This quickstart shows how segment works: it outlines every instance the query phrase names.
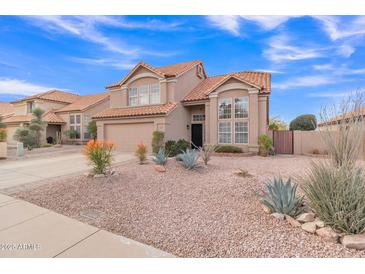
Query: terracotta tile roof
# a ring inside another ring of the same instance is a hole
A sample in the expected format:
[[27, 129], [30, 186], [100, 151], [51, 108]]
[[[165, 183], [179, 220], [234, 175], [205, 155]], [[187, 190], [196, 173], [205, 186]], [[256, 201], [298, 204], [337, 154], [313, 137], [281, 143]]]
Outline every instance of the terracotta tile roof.
[[165, 115], [172, 111], [176, 106], [176, 103], [166, 103], [168, 104], [160, 105], [153, 105], [133, 107], [121, 108], [109, 108], [100, 112], [92, 117], [98, 119], [107, 118], [131, 117], [145, 116], [156, 115]]
[[[28, 123], [34, 118], [33, 114], [29, 113], [30, 114], [22, 115], [15, 115], [7, 118], [3, 120], [3, 122], [8, 123]], [[52, 124], [62, 124], [66, 122], [60, 117], [56, 114], [55, 115], [54, 110], [51, 110], [45, 113], [44, 113], [42, 117], [45, 122]]]
[[52, 111], [49, 111], [43, 115], [43, 120], [50, 124], [62, 124], [66, 123], [65, 121], [54, 112], [54, 110], [50, 110]]
[[95, 94], [83, 96], [80, 96], [79, 99], [72, 103], [62, 108], [55, 111], [57, 113], [62, 112], [79, 111], [83, 111], [98, 104], [99, 103], [110, 97], [110, 93], [104, 92], [106, 93]]
[[186, 72], [192, 68], [196, 65], [202, 63], [202, 61], [200, 60], [193, 60], [191, 61], [185, 62], [164, 66], [158, 67], [154, 67], [142, 61], [137, 64], [123, 79], [112, 84], [107, 86], [107, 88], [109, 88], [116, 87], [121, 85], [141, 66], [145, 67], [150, 70], [154, 72], [162, 77], [167, 77], [165, 78], [178, 76]]
[[10, 116], [14, 114], [14, 106], [10, 103], [4, 102], [0, 102], [0, 116], [5, 117], [6, 117]]
[[226, 81], [232, 77], [235, 77], [244, 81], [259, 88], [261, 94], [270, 93], [271, 91], [271, 74], [266, 72], [246, 71], [228, 74], [209, 77], [204, 80], [198, 85], [188, 94], [185, 97], [182, 101], [186, 102], [191, 101], [204, 100], [208, 99], [208, 95], [218, 87]]
[[51, 90], [46, 92], [37, 94], [32, 96], [26, 97], [22, 99], [15, 101], [16, 102], [27, 101], [25, 100], [39, 99], [51, 101], [66, 103], [72, 103], [77, 100], [80, 96], [76, 94], [59, 90]]

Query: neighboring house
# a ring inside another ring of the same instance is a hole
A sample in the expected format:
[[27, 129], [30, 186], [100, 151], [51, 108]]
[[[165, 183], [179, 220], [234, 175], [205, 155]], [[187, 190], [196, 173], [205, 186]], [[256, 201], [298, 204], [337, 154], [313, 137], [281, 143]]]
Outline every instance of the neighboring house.
[[365, 114], [365, 107], [362, 107], [362, 108], [355, 109], [357, 110], [351, 112], [347, 112], [343, 114], [338, 115], [327, 121], [318, 123], [317, 125], [319, 129], [327, 128], [333, 130], [337, 130], [340, 124], [344, 121], [346, 122], [350, 119], [356, 119], [354, 118], [362, 119], [363, 123], [364, 123], [363, 127], [365, 128], [365, 124], [364, 120]]
[[[89, 134], [87, 130], [87, 127], [93, 115], [101, 111], [110, 107], [110, 94], [106, 92], [105, 93], [95, 94], [91, 95], [81, 96], [74, 102], [66, 106], [55, 111], [55, 114], [61, 118], [65, 122], [62, 126], [62, 132], [65, 132], [69, 130], [74, 130], [78, 132], [77, 136], [76, 141], [80, 142], [84, 142], [89, 140]], [[64, 135], [62, 139], [67, 140]]]
[[10, 103], [4, 102], [0, 102], [0, 117], [3, 119], [7, 118], [13, 115], [14, 115], [14, 106]]
[[56, 132], [61, 130], [61, 126], [66, 123], [62, 118], [55, 114], [54, 110], [59, 109], [77, 100], [80, 96], [75, 94], [58, 90], [51, 90], [46, 92], [18, 100], [12, 103], [14, 110], [14, 114], [11, 116], [4, 119], [3, 122], [7, 125], [8, 135], [8, 143], [12, 144], [16, 143], [13, 137], [16, 130], [19, 128], [28, 126], [33, 118], [32, 111], [38, 107], [44, 110], [43, 120], [47, 123], [46, 129], [42, 132], [41, 142], [46, 144], [46, 138], [50, 136], [55, 139], [56, 135]]
[[114, 141], [118, 149], [122, 151], [134, 151], [137, 143], [144, 142], [151, 152], [152, 131], [158, 130], [165, 132], [165, 140], [177, 140], [182, 138], [192, 142], [197, 146], [205, 144], [231, 144], [242, 147], [244, 151], [258, 152], [258, 138], [260, 134], [268, 133], [269, 99], [271, 87], [271, 74], [265, 72], [245, 71], [216, 76], [208, 77], [201, 61], [197, 60], [188, 62], [160, 67], [154, 67], [143, 62], [138, 63], [123, 79], [106, 87], [110, 92], [110, 108], [103, 110], [92, 117], [97, 121], [98, 139]]

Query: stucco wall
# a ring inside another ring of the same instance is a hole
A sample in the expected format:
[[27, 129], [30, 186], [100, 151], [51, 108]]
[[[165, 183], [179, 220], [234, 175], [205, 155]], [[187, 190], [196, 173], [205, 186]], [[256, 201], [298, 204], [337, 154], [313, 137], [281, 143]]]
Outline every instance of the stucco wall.
[[200, 78], [197, 75], [197, 66], [195, 66], [187, 72], [176, 78], [177, 82], [176, 81], [174, 101], [180, 101], [195, 87], [202, 81], [205, 80]]
[[[190, 113], [189, 109], [185, 107], [180, 104], [176, 105], [178, 106], [166, 117], [165, 140], [177, 140], [182, 138], [188, 141], [190, 141], [190, 135], [191, 137], [190, 129], [191, 131], [190, 122]], [[189, 129], [187, 129], [187, 125], [189, 125]]]

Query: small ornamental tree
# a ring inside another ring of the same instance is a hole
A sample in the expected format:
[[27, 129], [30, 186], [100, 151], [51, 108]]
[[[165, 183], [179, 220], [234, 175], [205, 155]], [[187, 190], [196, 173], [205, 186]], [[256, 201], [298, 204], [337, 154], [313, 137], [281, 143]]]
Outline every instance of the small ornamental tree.
[[94, 141], [97, 137], [97, 129], [96, 122], [97, 121], [93, 120], [88, 123], [87, 130], [89, 134], [90, 139], [94, 139]]
[[285, 121], [282, 120], [278, 117], [274, 117], [270, 119], [269, 124], [269, 129], [272, 130], [277, 130], [275, 131], [282, 130], [287, 130], [288, 128], [288, 126]]
[[317, 121], [315, 115], [311, 114], [307, 114], [303, 115], [300, 115], [290, 122], [289, 129], [292, 130], [299, 130], [306, 131], [315, 130], [317, 126]]
[[30, 130], [33, 131], [35, 138], [35, 145], [36, 147], [40, 147], [41, 130], [42, 132], [47, 124], [41, 119], [45, 111], [38, 107], [32, 111], [34, 117], [31, 121], [29, 127]]

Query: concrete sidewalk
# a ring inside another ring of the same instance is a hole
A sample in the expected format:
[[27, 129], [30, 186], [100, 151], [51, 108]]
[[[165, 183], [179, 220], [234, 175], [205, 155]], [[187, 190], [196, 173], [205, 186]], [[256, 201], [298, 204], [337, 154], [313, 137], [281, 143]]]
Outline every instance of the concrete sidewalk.
[[111, 233], [83, 223], [24, 201], [0, 194], [0, 257], [49, 257], [90, 258], [134, 258], [157, 257], [174, 257], [173, 255], [144, 244]]

